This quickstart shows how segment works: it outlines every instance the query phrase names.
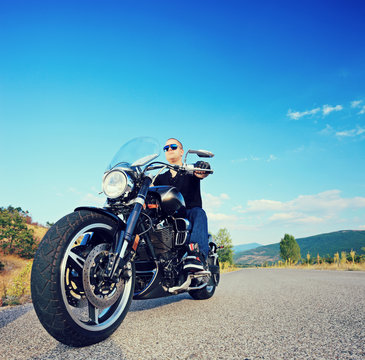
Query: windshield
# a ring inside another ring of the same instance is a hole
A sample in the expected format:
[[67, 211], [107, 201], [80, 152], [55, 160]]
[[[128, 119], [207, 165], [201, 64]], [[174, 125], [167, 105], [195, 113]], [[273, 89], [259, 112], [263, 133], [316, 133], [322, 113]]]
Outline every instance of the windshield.
[[157, 140], [153, 138], [149, 137], [139, 137], [131, 140], [123, 145], [114, 156], [107, 168], [109, 170], [115, 167], [120, 165], [129, 167], [134, 166], [142, 166], [150, 162], [154, 159], [158, 157], [160, 153], [160, 146]]

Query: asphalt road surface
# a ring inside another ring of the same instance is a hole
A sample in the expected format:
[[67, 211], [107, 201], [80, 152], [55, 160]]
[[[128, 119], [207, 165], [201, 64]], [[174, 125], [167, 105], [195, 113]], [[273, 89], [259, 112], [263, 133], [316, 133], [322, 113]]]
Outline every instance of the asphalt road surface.
[[365, 272], [353, 272], [275, 269], [245, 269], [240, 271], [222, 275], [220, 285], [212, 299], [202, 301], [192, 300], [187, 294], [146, 301], [134, 301], [126, 318], [117, 331], [108, 339], [101, 343], [84, 348], [71, 348], [57, 342], [41, 327], [31, 304], [0, 310], [0, 359], [15, 359], [173, 359], [356, 359], [365, 359]]

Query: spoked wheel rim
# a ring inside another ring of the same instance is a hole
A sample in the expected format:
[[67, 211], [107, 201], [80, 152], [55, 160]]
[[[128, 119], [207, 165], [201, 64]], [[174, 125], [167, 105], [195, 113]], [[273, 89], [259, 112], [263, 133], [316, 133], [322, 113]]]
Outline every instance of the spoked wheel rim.
[[[84, 238], [89, 239], [95, 234], [110, 241], [112, 226], [102, 223], [95, 223], [84, 227], [70, 240], [61, 263], [60, 280], [62, 296], [67, 312], [75, 323], [81, 327], [89, 331], [101, 331], [110, 327], [119, 319], [128, 304], [132, 290], [132, 278], [123, 281], [124, 283], [111, 288], [110, 292], [100, 292], [100, 298], [107, 296], [111, 301], [105, 301], [106, 307], [97, 307], [99, 303], [96, 298], [89, 301], [90, 289], [86, 288], [87, 284], [92, 284], [93, 278], [90, 283], [84, 279], [85, 274], [94, 274], [97, 265], [95, 263], [89, 264], [93, 260], [102, 262], [102, 254], [107, 255], [108, 248], [105, 240], [101, 241], [105, 244], [95, 246], [96, 251], [81, 251], [85, 248], [85, 244], [80, 245], [80, 239]], [[83, 269], [88, 265], [88, 273]], [[88, 258], [89, 254], [92, 259]]]

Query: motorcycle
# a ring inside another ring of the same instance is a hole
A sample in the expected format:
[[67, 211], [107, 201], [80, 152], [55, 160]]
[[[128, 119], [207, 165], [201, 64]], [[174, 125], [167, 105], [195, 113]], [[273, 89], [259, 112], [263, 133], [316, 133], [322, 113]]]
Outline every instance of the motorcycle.
[[172, 186], [152, 186], [158, 174], [168, 169], [191, 174], [202, 169], [186, 163], [186, 156], [193, 153], [201, 157], [213, 157], [212, 152], [201, 150], [188, 150], [182, 166], [154, 161], [159, 155], [159, 143], [150, 137], [135, 138], [122, 146], [112, 160], [103, 177], [103, 191], [107, 198], [104, 208], [90, 207], [79, 207], [55, 223], [44, 236], [35, 255], [31, 276], [31, 293], [35, 311], [41, 323], [51, 336], [64, 344], [77, 347], [90, 345], [106, 339], [119, 327], [128, 312], [132, 299], [141, 300], [163, 297], [188, 292], [193, 299], [202, 300], [212, 297], [219, 282], [220, 274], [217, 247], [210, 235], [208, 240], [210, 249], [205, 270], [189, 273], [183, 270], [191, 228], [189, 221], [182, 216], [185, 205], [182, 195]]

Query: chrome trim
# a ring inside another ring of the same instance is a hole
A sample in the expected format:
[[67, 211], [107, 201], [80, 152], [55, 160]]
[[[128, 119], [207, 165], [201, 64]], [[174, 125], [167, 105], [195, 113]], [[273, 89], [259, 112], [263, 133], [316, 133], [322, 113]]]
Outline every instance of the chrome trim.
[[122, 259], [124, 258], [125, 252], [127, 248], [128, 242], [126, 240], [122, 240], [124, 241], [122, 247], [119, 257]]
[[190, 287], [190, 286], [192, 279], [208, 276], [212, 276], [210, 271], [200, 271], [194, 273], [188, 274], [187, 280], [181, 285], [170, 288], [163, 286], [163, 289], [168, 292], [172, 294], [177, 294], [181, 292], [201, 289], [207, 286], [207, 282], [197, 287]]
[[[175, 228], [176, 228], [175, 245], [177, 246], [181, 246], [185, 244], [187, 237], [189, 233], [189, 228], [190, 224], [189, 220], [188, 220], [184, 218], [174, 218]], [[183, 221], [185, 224], [185, 230], [179, 230], [177, 222], [178, 220], [181, 221]], [[183, 237], [182, 241], [181, 239], [180, 241], [180, 237]]]
[[95, 223], [84, 227], [72, 238], [69, 244], [64, 253], [60, 269], [60, 282], [61, 292], [64, 304], [67, 311], [75, 323], [80, 327], [89, 331], [100, 331], [106, 329], [112, 325], [120, 316], [124, 310], [128, 303], [129, 295], [132, 289], [132, 279], [126, 280], [123, 294], [117, 308], [113, 314], [107, 320], [100, 324], [98, 320], [109, 308], [105, 309], [102, 309], [102, 313], [98, 313], [99, 309], [95, 307], [95, 316], [97, 316], [97, 324], [95, 325], [91, 325], [77, 318], [77, 314], [72, 313], [75, 308], [68, 303], [65, 287], [65, 274], [67, 262], [70, 255], [71, 250], [74, 246], [75, 242], [82, 234], [94, 229], [105, 229], [110, 231], [112, 227], [106, 224], [102, 223]]
[[[104, 173], [103, 177], [102, 182], [103, 193], [107, 196], [107, 198], [113, 199], [117, 199], [119, 197], [124, 195], [124, 197], [130, 193], [134, 188], [134, 182], [131, 177], [128, 173], [125, 168], [120, 167], [116, 167]], [[118, 172], [122, 173], [125, 177], [126, 182], [123, 190], [120, 195], [117, 196], [112, 198], [108, 197], [104, 190], [104, 182], [106, 177], [113, 172]]]
[[136, 197], [138, 198], [134, 199], [134, 203], [138, 203], [142, 205], [143, 206], [145, 202], [145, 200], [140, 197]]
[[136, 271], [136, 276], [138, 276], [138, 273], [152, 273], [154, 274], [151, 280], [148, 284], [142, 291], [138, 293], [134, 293], [133, 297], [134, 296], [137, 296], [142, 295], [149, 289], [154, 282], [157, 276], [158, 272], [158, 266], [157, 262], [155, 262], [156, 266], [157, 267], [153, 270], [141, 271]]

